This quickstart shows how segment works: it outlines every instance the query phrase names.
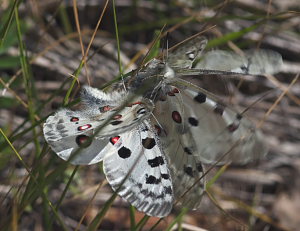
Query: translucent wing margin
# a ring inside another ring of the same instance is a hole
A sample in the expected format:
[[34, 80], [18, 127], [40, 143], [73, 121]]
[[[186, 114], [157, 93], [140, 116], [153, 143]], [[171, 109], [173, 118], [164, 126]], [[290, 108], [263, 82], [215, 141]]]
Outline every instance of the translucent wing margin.
[[237, 73], [257, 75], [264, 74], [272, 74], [277, 73], [280, 69], [283, 63], [282, 58], [280, 54], [274, 51], [261, 49], [262, 50], [248, 50], [244, 52], [244, 56], [237, 54], [233, 52], [220, 50], [210, 51], [206, 53], [200, 58], [195, 66], [196, 69], [215, 70], [232, 72]]
[[[177, 84], [177, 87], [182, 87], [180, 93], [180, 98], [177, 97], [177, 102], [183, 105], [182, 112], [188, 127], [191, 132], [191, 136], [195, 139], [195, 147], [191, 147], [192, 150], [196, 148], [200, 161], [206, 164], [212, 164], [217, 163], [222, 164], [232, 162], [230, 163], [244, 164], [250, 161], [259, 159], [268, 153], [262, 136], [260, 132], [251, 121], [244, 116], [238, 113], [229, 107], [224, 105], [213, 95], [193, 85], [189, 86], [188, 89], [182, 86], [182, 84]], [[223, 160], [219, 159], [224, 155]]]

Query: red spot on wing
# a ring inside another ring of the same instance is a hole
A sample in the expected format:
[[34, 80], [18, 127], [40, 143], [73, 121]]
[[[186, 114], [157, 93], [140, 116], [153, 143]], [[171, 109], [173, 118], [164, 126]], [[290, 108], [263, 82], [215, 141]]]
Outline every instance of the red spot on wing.
[[179, 93], [179, 90], [176, 88], [175, 88], [171, 91], [176, 94], [177, 93]]
[[154, 125], [154, 127], [156, 131], [157, 135], [160, 135], [162, 130], [160, 126], [156, 125]]
[[85, 148], [91, 145], [92, 141], [93, 140], [89, 139], [91, 138], [85, 135], [80, 135], [76, 137], [76, 142], [79, 147]]
[[90, 124], [85, 124], [87, 125], [79, 126], [78, 129], [77, 127], [78, 131], [83, 131], [92, 127], [92, 125]]
[[233, 123], [227, 126], [228, 131], [232, 133], [236, 131], [239, 127], [239, 124], [237, 123]]
[[173, 88], [175, 89], [171, 89], [173, 90], [167, 93], [169, 96], [175, 96], [175, 94], [179, 93], [179, 90], [177, 88]]
[[181, 123], [182, 121], [182, 119], [180, 113], [176, 111], [173, 111], [172, 114], [172, 119], [177, 123]]
[[112, 137], [111, 136], [110, 141], [113, 145], [117, 143], [120, 138], [120, 136], [115, 136], [117, 137]]
[[72, 122], [76, 122], [79, 121], [79, 118], [77, 117], [73, 117], [69, 120]]
[[135, 102], [131, 104], [128, 105], [128, 107], [132, 107], [133, 105], [137, 105], [144, 104], [142, 102], [138, 101], [136, 102]]
[[104, 106], [99, 108], [100, 112], [106, 112], [111, 110], [113, 108], [108, 105]]
[[118, 119], [122, 118], [122, 115], [118, 114], [113, 117], [114, 120], [118, 120]]

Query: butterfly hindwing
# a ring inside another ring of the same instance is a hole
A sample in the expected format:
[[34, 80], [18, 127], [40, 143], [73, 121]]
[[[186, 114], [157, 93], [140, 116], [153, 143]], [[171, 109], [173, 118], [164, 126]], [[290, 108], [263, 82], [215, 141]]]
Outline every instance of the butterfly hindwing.
[[112, 142], [104, 159], [104, 171], [108, 181], [114, 190], [117, 191], [120, 196], [125, 199], [140, 211], [152, 216], [163, 217], [170, 213], [173, 202], [173, 188], [171, 178], [164, 155], [160, 148], [155, 134], [150, 127], [150, 123], [146, 120], [135, 129], [129, 132], [123, 133], [116, 137], [111, 138]]
[[[130, 130], [150, 115], [153, 105], [149, 100], [134, 101], [134, 103], [124, 105], [124, 100], [113, 101], [117, 99], [98, 90], [94, 90], [93, 94], [86, 93], [86, 90], [91, 88], [84, 88], [82, 95], [85, 95], [83, 102], [89, 97], [91, 105], [86, 109], [79, 111], [73, 111], [66, 109], [61, 109], [52, 116], [49, 116], [44, 125], [43, 131], [46, 140], [50, 146], [62, 159], [67, 160], [76, 152], [81, 152], [71, 159], [71, 163], [76, 164], [92, 164], [101, 161], [103, 158], [103, 154], [102, 150], [108, 142], [109, 137], [116, 135], [125, 131]], [[99, 96], [104, 97], [96, 100]]]
[[159, 98], [156, 104], [153, 121], [155, 127], [162, 147], [166, 156], [173, 181], [174, 186], [174, 194], [176, 201], [187, 207], [193, 208], [197, 208], [200, 202], [201, 197], [204, 191], [204, 187], [203, 168], [199, 157], [195, 149], [196, 145], [196, 140], [192, 137], [185, 121], [184, 112], [184, 106], [182, 102], [180, 90], [174, 87], [169, 87]]

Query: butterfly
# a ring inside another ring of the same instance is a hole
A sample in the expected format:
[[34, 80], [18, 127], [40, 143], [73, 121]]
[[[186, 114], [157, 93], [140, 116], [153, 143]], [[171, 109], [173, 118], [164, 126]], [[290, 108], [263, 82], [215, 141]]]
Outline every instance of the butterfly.
[[150, 216], [165, 217], [170, 213], [174, 203], [179, 203], [194, 210], [200, 206], [201, 197], [205, 189], [204, 172], [203, 164], [244, 163], [257, 159], [266, 154], [267, 150], [260, 132], [248, 118], [222, 103], [219, 98], [207, 91], [185, 80], [186, 76], [193, 75], [199, 77], [211, 74], [227, 74], [233, 73], [252, 74], [273, 73], [277, 72], [282, 62], [282, 58], [278, 53], [267, 50], [248, 51], [243, 57], [227, 51], [212, 51], [204, 53], [204, 49], [207, 43], [206, 37], [198, 36], [176, 48], [168, 55], [167, 62], [157, 59], [153, 59], [144, 66], [122, 82], [113, 86], [111, 91], [105, 92], [88, 86], [82, 87], [81, 98], [84, 109], [77, 111], [66, 109], [61, 109], [53, 115], [48, 117], [43, 128], [45, 138], [52, 149], [59, 157], [76, 165], [89, 165], [103, 161], [103, 170], [110, 185], [117, 193], [140, 211]]

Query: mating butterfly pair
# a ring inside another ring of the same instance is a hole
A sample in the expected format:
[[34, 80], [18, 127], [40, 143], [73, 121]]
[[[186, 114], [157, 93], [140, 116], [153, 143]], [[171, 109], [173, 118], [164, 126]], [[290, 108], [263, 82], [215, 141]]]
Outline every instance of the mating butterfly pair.
[[[207, 91], [184, 80], [185, 76], [194, 75], [200, 77], [204, 75], [215, 74], [222, 75], [230, 72], [246, 74], [253, 74], [274, 73], [278, 71], [282, 60], [278, 53], [266, 50], [249, 51], [242, 57], [231, 52], [219, 51], [213, 51], [202, 54], [208, 40], [202, 37], [196, 37], [171, 52], [166, 63], [156, 59], [151, 60], [148, 64], [122, 83], [114, 86], [113, 91], [107, 93], [90, 87], [84, 87], [81, 93], [81, 98], [85, 108], [80, 111], [74, 111], [62, 109], [49, 117], [44, 125], [44, 132], [45, 138], [54, 152], [63, 159], [77, 165], [92, 164], [102, 161], [105, 175], [112, 188], [122, 197], [139, 210], [151, 216], [163, 217], [169, 214], [175, 201], [195, 210], [199, 206], [201, 197], [204, 191], [203, 164], [225, 163], [229, 162], [242, 163], [257, 159], [267, 153], [261, 134], [247, 118], [221, 103], [219, 99]], [[126, 91], [122, 89], [125, 84]]]

